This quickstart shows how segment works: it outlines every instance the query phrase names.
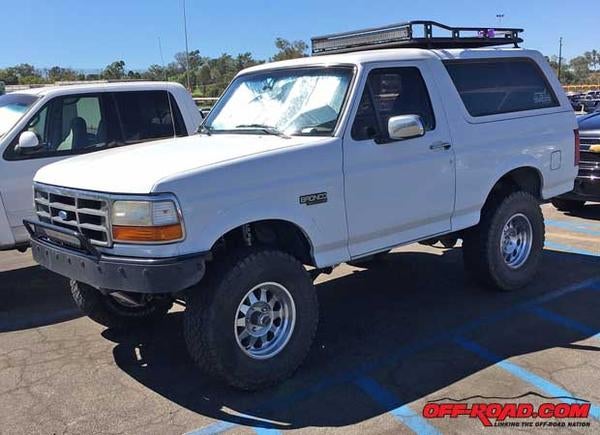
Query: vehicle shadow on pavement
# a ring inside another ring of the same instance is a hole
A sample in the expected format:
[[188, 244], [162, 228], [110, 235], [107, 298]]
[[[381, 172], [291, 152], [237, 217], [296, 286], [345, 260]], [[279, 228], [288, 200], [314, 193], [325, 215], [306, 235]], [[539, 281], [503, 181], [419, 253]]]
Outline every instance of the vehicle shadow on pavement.
[[67, 279], [42, 268], [37, 265], [18, 269], [0, 272], [0, 333], [50, 325], [61, 322], [81, 317], [81, 313], [74, 304], [69, 289]]
[[582, 209], [573, 211], [565, 212], [566, 215], [585, 219], [589, 220], [593, 220], [600, 221], [600, 203], [595, 203], [589, 204], [588, 202]]
[[[116, 343], [113, 351], [116, 364], [126, 373], [148, 388], [183, 407], [207, 417], [231, 423], [280, 429], [312, 427], [341, 427], [358, 423], [433, 394], [485, 369], [494, 363], [467, 351], [452, 340], [455, 334], [480, 343], [504, 359], [554, 348], [569, 348], [584, 352], [599, 352], [600, 347], [575, 343], [600, 331], [600, 292], [583, 288], [568, 295], [545, 301], [543, 306], [588, 326], [593, 331], [584, 333], [551, 323], [517, 307], [549, 293], [592, 278], [599, 278], [600, 258], [545, 250], [543, 273], [535, 284], [524, 290], [510, 293], [499, 293], [486, 290], [466, 278], [462, 268], [462, 257], [459, 249], [444, 251], [442, 255], [403, 252], [390, 254], [381, 264], [370, 269], [346, 269], [350, 274], [317, 284], [321, 309], [321, 322], [315, 343], [306, 361], [293, 378], [272, 389], [254, 393], [236, 391], [200, 374], [187, 355], [182, 334], [182, 312], [174, 313], [150, 329], [124, 334], [105, 329], [103, 336]], [[382, 401], [360, 388], [363, 379], [376, 382], [386, 393], [386, 400]], [[465, 329], [477, 319], [489, 319], [487, 324]], [[479, 395], [482, 391], [466, 391], [464, 396]], [[522, 393], [532, 390], [531, 386], [524, 384]], [[499, 313], [508, 313], [506, 318], [497, 318]], [[419, 415], [422, 409], [413, 409]]]

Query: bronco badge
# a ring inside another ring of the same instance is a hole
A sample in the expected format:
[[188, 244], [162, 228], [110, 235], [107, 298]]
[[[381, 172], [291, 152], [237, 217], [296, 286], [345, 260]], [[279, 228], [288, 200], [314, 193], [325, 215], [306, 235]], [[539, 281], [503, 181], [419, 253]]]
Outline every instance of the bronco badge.
[[328, 201], [327, 192], [320, 192], [322, 193], [317, 193], [305, 195], [299, 197], [299, 202], [300, 204], [304, 204], [308, 206], [313, 205], [325, 203]]

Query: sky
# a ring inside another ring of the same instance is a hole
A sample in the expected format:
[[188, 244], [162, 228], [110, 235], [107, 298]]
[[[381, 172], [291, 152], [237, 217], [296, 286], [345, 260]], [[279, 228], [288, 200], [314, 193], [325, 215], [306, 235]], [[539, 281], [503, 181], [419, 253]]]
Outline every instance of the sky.
[[[497, 14], [504, 14], [502, 25], [525, 28], [525, 47], [537, 49], [548, 55], [558, 54], [559, 38], [564, 37], [563, 57], [571, 58], [593, 48], [600, 49], [600, 34], [598, 30], [600, 14], [600, 0], [581, 0], [572, 3], [562, 0], [457, 0], [453, 1], [433, 0], [296, 0], [187, 0], [188, 36], [190, 50], [198, 48], [203, 56], [251, 52], [256, 59], [267, 59], [275, 53], [274, 41], [276, 37], [309, 42], [311, 36], [395, 23], [415, 19], [431, 19], [455, 26], [498, 26]], [[57, 65], [83, 70], [97, 70], [116, 60], [125, 60], [127, 69], [142, 70], [152, 64], [162, 64], [159, 39], [165, 63], [172, 61], [174, 54], [185, 47], [182, 11], [183, 0], [0, 0], [0, 68], [24, 62], [42, 68]]]

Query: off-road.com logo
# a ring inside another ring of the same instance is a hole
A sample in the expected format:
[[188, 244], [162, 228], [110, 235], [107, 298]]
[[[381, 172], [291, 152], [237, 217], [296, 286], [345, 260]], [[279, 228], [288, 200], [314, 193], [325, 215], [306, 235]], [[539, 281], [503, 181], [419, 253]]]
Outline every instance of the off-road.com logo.
[[[538, 419], [535, 426], [589, 426], [589, 422], [582, 424], [581, 420], [588, 419], [591, 405], [588, 401], [569, 397], [547, 397], [531, 392], [521, 396], [509, 398], [475, 396], [463, 399], [441, 399], [427, 403], [422, 410], [423, 417], [430, 419], [457, 418], [463, 416], [474, 419], [479, 419], [483, 426], [510, 426], [514, 424], [505, 424], [510, 420], [521, 420], [516, 426], [533, 426], [533, 420]], [[528, 402], [511, 402], [509, 401], [532, 395], [549, 400], [564, 400], [570, 403], [560, 403], [544, 402], [538, 405]], [[478, 402], [468, 403], [475, 399], [491, 400], [488, 402]], [[500, 400], [508, 402], [500, 403], [492, 400]], [[559, 424], [549, 423], [550, 419]], [[566, 420], [570, 420], [568, 425]]]

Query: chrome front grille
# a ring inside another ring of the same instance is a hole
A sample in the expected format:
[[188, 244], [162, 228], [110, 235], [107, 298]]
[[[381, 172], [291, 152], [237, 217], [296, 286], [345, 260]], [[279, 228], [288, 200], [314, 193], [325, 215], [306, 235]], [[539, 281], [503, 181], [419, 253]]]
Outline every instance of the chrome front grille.
[[109, 221], [110, 209], [108, 200], [90, 193], [67, 189], [38, 185], [34, 186], [34, 197], [36, 213], [40, 221], [77, 231], [87, 237], [93, 245], [106, 247], [112, 244]]
[[600, 153], [590, 151], [591, 147], [595, 145], [600, 145], [600, 138], [594, 138], [582, 137], [581, 140], [580, 157], [580, 161], [582, 166], [590, 166], [594, 168], [600, 167]]

